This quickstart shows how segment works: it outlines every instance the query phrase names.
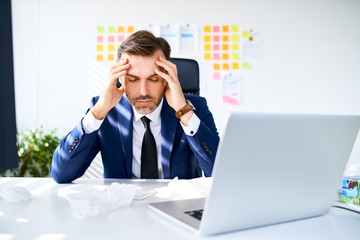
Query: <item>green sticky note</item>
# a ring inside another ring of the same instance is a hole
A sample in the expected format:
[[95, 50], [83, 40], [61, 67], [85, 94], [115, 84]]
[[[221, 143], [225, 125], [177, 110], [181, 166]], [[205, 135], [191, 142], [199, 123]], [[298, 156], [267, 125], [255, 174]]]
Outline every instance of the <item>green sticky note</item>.
[[239, 32], [239, 26], [237, 25], [232, 25], [231, 28], [231, 32]]
[[97, 29], [97, 33], [105, 33], [105, 29], [104, 26], [98, 26]]
[[250, 36], [250, 32], [248, 31], [243, 31], [242, 33], [242, 37], [245, 38], [249, 38]]
[[116, 31], [116, 30], [115, 26], [109, 26], [108, 28], [108, 32], [111, 33], [115, 33]]
[[247, 62], [243, 62], [242, 65], [242, 69], [250, 69], [251, 68], [249, 63]]
[[239, 39], [239, 35], [232, 35], [231, 38], [232, 42], [238, 42], [240, 38]]

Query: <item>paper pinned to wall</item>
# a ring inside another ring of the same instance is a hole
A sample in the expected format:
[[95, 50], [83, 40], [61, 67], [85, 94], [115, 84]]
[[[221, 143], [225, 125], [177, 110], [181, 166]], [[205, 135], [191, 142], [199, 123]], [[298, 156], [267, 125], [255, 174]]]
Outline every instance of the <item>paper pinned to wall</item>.
[[242, 77], [240, 73], [240, 72], [235, 71], [237, 72], [230, 72], [223, 75], [222, 86], [223, 102], [232, 105], [236, 106], [240, 104], [242, 100]]
[[262, 58], [263, 53], [262, 50], [262, 43], [261, 34], [252, 30], [247, 32], [248, 31], [243, 32], [243, 36], [247, 37], [243, 39], [242, 51], [242, 55], [244, 59], [258, 59]]
[[176, 54], [178, 54], [180, 51], [180, 30], [178, 25], [168, 25], [164, 26], [161, 26], [160, 29], [160, 36], [167, 40], [171, 48], [173, 55]]
[[187, 25], [185, 26], [180, 26], [180, 47], [181, 51], [197, 51], [198, 49], [198, 41], [199, 43], [198, 36], [198, 27], [196, 26]]

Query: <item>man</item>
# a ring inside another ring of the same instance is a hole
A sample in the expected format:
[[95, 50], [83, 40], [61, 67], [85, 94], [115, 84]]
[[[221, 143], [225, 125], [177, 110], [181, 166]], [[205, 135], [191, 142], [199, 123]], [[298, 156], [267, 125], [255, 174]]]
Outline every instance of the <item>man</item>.
[[[148, 31], [138, 31], [127, 38], [121, 45], [118, 51], [117, 62], [111, 66], [107, 84], [99, 97], [93, 98], [90, 107], [85, 116], [80, 122], [62, 141], [54, 152], [51, 170], [51, 175], [56, 182], [63, 183], [70, 182], [82, 176], [98, 152], [101, 152], [105, 178], [172, 178], [177, 177], [187, 179], [201, 176], [201, 169], [207, 177], [211, 175], [219, 140], [218, 133], [211, 113], [204, 98], [197, 96], [183, 94], [177, 75], [176, 65], [170, 62], [170, 47], [164, 38], [157, 38]], [[122, 85], [119, 89], [115, 86], [118, 78]]]

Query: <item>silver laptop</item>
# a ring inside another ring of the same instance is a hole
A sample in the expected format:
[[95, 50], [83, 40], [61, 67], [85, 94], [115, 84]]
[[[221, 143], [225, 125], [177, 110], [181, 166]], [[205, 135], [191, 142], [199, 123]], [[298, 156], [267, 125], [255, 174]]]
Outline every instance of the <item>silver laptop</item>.
[[277, 223], [323, 215], [328, 212], [332, 204], [336, 199], [337, 190], [340, 185], [343, 172], [353, 147], [360, 125], [360, 116], [321, 115], [279, 114], [264, 114], [232, 113], [229, 117], [225, 131], [220, 143], [213, 171], [213, 186], [207, 199], [196, 199], [150, 203], [150, 207], [185, 224], [202, 235], [209, 235], [262, 226]]

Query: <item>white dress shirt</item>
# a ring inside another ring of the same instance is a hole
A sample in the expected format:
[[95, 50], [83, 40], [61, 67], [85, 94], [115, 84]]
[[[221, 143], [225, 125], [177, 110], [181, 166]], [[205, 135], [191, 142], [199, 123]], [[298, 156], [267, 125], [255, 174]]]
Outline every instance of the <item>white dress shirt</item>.
[[[133, 120], [133, 147], [132, 170], [133, 178], [140, 178], [141, 170], [141, 152], [143, 136], [145, 132], [144, 126], [140, 118], [144, 116], [138, 113], [133, 106], [134, 115]], [[163, 103], [163, 99], [158, 107], [150, 114], [144, 115], [150, 119], [150, 128], [153, 135], [155, 139], [157, 151], [158, 166], [159, 172], [159, 178], [163, 178], [163, 175], [161, 161], [162, 160], [161, 155], [161, 111]], [[82, 123], [85, 133], [88, 134], [99, 129], [103, 121], [104, 120], [98, 120], [91, 114], [90, 110], [85, 116], [82, 121]], [[188, 123], [188, 126], [183, 125], [180, 121], [180, 123], [184, 131], [187, 135], [191, 136], [195, 135], [200, 125], [200, 121], [196, 114], [193, 114]]]

